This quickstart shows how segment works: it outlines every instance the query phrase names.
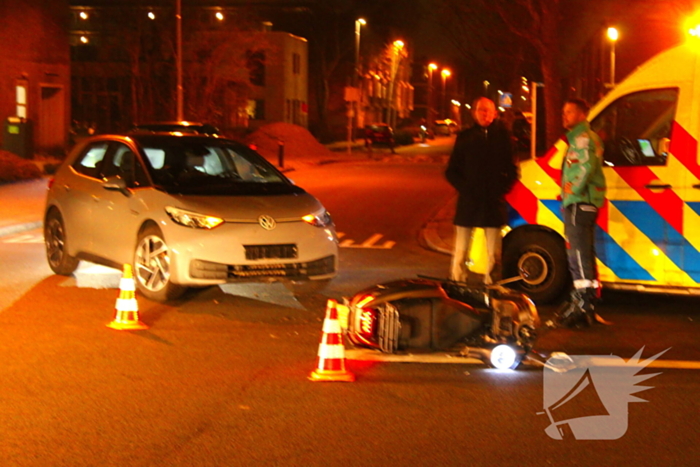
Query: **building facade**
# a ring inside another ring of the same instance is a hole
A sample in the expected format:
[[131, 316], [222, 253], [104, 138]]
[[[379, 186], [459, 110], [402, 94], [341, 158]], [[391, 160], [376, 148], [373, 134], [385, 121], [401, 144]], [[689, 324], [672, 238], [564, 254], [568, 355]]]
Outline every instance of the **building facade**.
[[[272, 31], [272, 26], [253, 10], [238, 6], [228, 7], [199, 6], [190, 2], [183, 9], [181, 29], [182, 65], [180, 72], [183, 85], [184, 105], [184, 119], [211, 123], [225, 130], [255, 127], [271, 122], [287, 122], [308, 127], [308, 47], [305, 39], [284, 32]], [[123, 130], [138, 122], [176, 120], [177, 76], [176, 52], [178, 45], [174, 9], [170, 7], [149, 7], [135, 3], [129, 6], [95, 2], [89, 6], [78, 5], [71, 7], [70, 45], [73, 67], [72, 86], [73, 90], [72, 113], [77, 126], [100, 132]]]
[[[31, 158], [34, 153], [63, 153], [68, 138], [70, 115], [70, 58], [67, 36], [68, 1], [17, 0], [12, 2], [0, 2], [0, 103], [0, 117], [3, 127], [1, 147], [17, 152], [22, 152], [21, 156]], [[8, 119], [12, 119], [13, 124], [8, 125]]]

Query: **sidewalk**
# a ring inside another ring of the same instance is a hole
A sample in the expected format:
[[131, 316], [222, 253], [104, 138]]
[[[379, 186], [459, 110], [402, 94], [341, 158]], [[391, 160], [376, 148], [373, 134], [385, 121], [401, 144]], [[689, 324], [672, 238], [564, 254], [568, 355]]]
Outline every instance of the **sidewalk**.
[[42, 226], [42, 219], [48, 184], [48, 178], [44, 177], [39, 179], [0, 184], [0, 237], [34, 229]]

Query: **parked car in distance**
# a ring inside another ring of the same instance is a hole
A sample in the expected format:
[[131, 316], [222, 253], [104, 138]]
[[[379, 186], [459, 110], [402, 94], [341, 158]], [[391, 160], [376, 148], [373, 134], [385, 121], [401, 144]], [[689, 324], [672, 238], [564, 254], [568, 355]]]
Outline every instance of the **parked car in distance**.
[[131, 132], [162, 133], [160, 132], [170, 133], [174, 132], [192, 134], [199, 134], [213, 136], [217, 136], [221, 135], [220, 130], [214, 126], [210, 124], [196, 122], [182, 121], [174, 121], [170, 122], [154, 122], [138, 124], [134, 125], [131, 129]]
[[178, 298], [188, 287], [200, 287], [238, 281], [285, 281], [301, 285], [320, 284], [336, 275], [338, 264], [337, 236], [330, 215], [318, 200], [294, 184], [256, 152], [245, 145], [226, 139], [200, 135], [134, 134], [127, 135], [102, 135], [87, 139], [73, 149], [50, 183], [44, 218], [44, 234], [48, 263], [55, 273], [69, 276], [83, 259], [118, 268], [132, 263], [137, 289], [146, 297], [160, 301]]
[[376, 124], [366, 125], [364, 129], [364, 134], [365, 140], [369, 142], [369, 144], [381, 143], [392, 144], [394, 143], [394, 129], [387, 124], [383, 123], [378, 123]]
[[435, 135], [442, 136], [449, 136], [455, 133], [459, 130], [457, 123], [454, 120], [447, 119], [435, 121], [433, 129]]

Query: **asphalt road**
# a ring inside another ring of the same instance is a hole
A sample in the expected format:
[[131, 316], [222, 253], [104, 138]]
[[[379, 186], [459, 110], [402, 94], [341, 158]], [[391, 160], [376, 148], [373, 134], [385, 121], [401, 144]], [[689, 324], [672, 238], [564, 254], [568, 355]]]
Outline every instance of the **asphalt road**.
[[[6, 272], [6, 281], [14, 281], [16, 301], [0, 311], [0, 450], [3, 466], [175, 466], [519, 465], [526, 466], [559, 465], [697, 465], [700, 455], [698, 442], [700, 371], [663, 368], [641, 373], [662, 372], [642, 385], [655, 387], [636, 395], [648, 403], [624, 403], [624, 417], [599, 422], [626, 429], [619, 440], [553, 440], [544, 432], [550, 422], [544, 411], [543, 370], [531, 367], [505, 373], [472, 364], [407, 364], [347, 361], [348, 368], [358, 376], [355, 383], [311, 383], [306, 378], [314, 367], [326, 297], [340, 297], [379, 281], [422, 274], [446, 274], [449, 258], [418, 246], [417, 230], [450, 194], [443, 183], [441, 167], [430, 164], [342, 163], [297, 172], [291, 177], [327, 204], [341, 233], [341, 274], [324, 293], [296, 300], [286, 288], [277, 285], [213, 288], [194, 293], [177, 303], [165, 305], [139, 299], [141, 315], [149, 330], [120, 333], [104, 326], [112, 319], [117, 290], [78, 288], [73, 280], [46, 273], [41, 243], [30, 243], [41, 231], [29, 232], [22, 242], [0, 238], [0, 262], [19, 261], [23, 266]], [[601, 312], [616, 324], [584, 331], [555, 330], [542, 336], [538, 348], [579, 354], [631, 356], [644, 345], [644, 359], [671, 346], [662, 360], [698, 361], [698, 300], [607, 293]], [[584, 400], [578, 411], [595, 404]]]

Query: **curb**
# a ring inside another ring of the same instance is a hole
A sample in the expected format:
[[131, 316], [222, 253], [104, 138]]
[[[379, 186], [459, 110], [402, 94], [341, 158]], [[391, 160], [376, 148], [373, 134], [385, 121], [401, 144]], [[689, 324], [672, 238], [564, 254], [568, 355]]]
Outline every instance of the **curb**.
[[452, 225], [452, 221], [457, 195], [451, 198], [441, 207], [437, 211], [421, 229], [419, 241], [427, 248], [434, 251], [451, 256], [453, 251], [453, 238], [443, 238], [440, 234], [440, 227], [446, 224]]
[[429, 221], [420, 232], [420, 241], [429, 249], [447, 255], [452, 255], [452, 250], [448, 244], [438, 235], [437, 223], [433, 221]]
[[25, 223], [15, 224], [0, 227], [0, 237], [8, 236], [11, 235], [42, 227], [43, 225], [43, 221], [34, 221]]

